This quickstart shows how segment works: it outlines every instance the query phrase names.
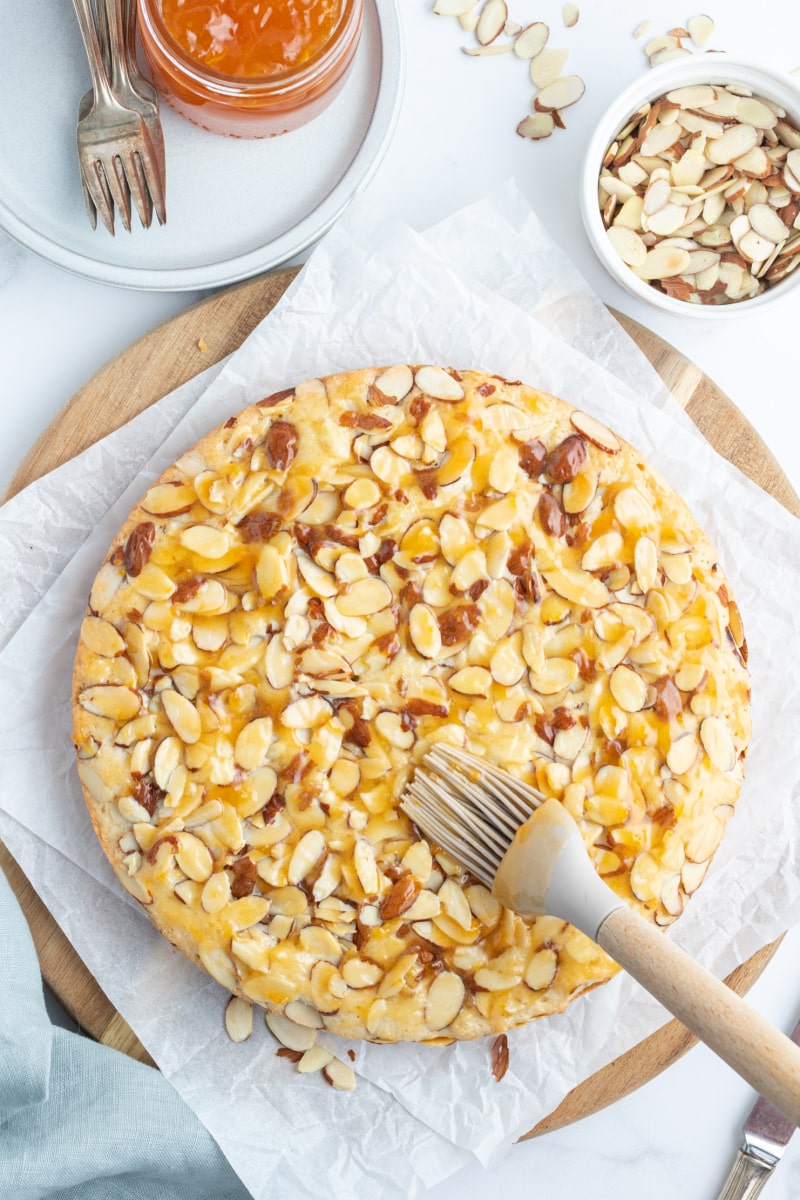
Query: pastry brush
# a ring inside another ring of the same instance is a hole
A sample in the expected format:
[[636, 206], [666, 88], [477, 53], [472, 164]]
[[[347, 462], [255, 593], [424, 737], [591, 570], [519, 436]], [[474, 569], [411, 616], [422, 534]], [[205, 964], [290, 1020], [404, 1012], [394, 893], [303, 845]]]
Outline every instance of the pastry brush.
[[440, 743], [425, 755], [401, 802], [402, 809], [428, 836], [488, 887], [502, 904], [524, 917], [548, 914], [568, 921], [593, 940], [703, 1042], [796, 1125], [800, 1123], [800, 1048], [622, 900], [595, 872], [576, 822], [556, 798], [544, 799], [534, 788], [491, 764], [455, 747]]

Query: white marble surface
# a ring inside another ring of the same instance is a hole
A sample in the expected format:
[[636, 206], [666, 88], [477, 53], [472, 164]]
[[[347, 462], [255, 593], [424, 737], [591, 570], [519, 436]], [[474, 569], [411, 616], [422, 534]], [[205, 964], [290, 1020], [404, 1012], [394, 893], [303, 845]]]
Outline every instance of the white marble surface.
[[[666, 317], [636, 302], [609, 280], [591, 253], [579, 222], [576, 185], [582, 155], [595, 119], [614, 95], [646, 68], [646, 60], [630, 32], [645, 16], [653, 19], [653, 35], [685, 21], [691, 13], [661, 0], [618, 0], [612, 5], [586, 0], [576, 29], [562, 29], [559, 0], [510, 0], [510, 15], [520, 23], [542, 18], [552, 26], [551, 45], [570, 47], [568, 69], [582, 74], [588, 84], [585, 99], [567, 115], [569, 130], [535, 146], [514, 136], [515, 125], [528, 111], [532, 91], [523, 65], [511, 56], [472, 60], [458, 50], [470, 41], [454, 21], [431, 16], [429, 0], [400, 0], [408, 57], [406, 90], [396, 137], [367, 193], [375, 206], [423, 228], [513, 174], [550, 231], [606, 301], [656, 330], [701, 367], [729, 395], [771, 448], [796, 490], [800, 490], [800, 411], [797, 404], [796, 342], [800, 331], [800, 295], [759, 314], [713, 325]], [[577, 1125], [516, 1147], [495, 1172], [469, 1168], [429, 1193], [436, 1200], [506, 1194], [573, 1200], [587, 1196], [658, 1200], [679, 1196], [715, 1200], [740, 1137], [740, 1128], [753, 1100], [749, 1088], [700, 1046], [649, 1085]], [[0, 492], [25, 453], [60, 408], [94, 371], [138, 336], [200, 297], [185, 294], [127, 292], [70, 277], [0, 235], [0, 345], [3, 366]], [[711, 13], [718, 23], [712, 45], [787, 70], [800, 65], [800, 11], [795, 0], [766, 0], [762, 5], [729, 0]], [[750, 995], [755, 1006], [788, 1031], [800, 1015], [800, 930], [789, 935]], [[772, 1200], [795, 1200], [800, 1193], [800, 1141], [798, 1137], [768, 1185]]]

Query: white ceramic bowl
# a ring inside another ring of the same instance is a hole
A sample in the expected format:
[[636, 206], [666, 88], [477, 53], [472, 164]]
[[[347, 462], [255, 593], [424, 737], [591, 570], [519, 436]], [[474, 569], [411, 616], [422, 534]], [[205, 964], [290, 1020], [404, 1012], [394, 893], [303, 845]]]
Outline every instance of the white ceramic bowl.
[[615, 99], [600, 119], [588, 147], [582, 168], [580, 202], [582, 219], [592, 247], [612, 277], [634, 297], [674, 315], [711, 320], [739, 317], [785, 298], [800, 287], [800, 268], [752, 299], [721, 305], [699, 305], [669, 297], [635, 275], [614, 250], [606, 234], [597, 198], [598, 180], [607, 148], [637, 108], [675, 88], [698, 83], [721, 84], [736, 83], [750, 88], [754, 94], [781, 105], [795, 125], [800, 125], [800, 88], [793, 77], [722, 54], [698, 54], [690, 57], [676, 59], [650, 70]]

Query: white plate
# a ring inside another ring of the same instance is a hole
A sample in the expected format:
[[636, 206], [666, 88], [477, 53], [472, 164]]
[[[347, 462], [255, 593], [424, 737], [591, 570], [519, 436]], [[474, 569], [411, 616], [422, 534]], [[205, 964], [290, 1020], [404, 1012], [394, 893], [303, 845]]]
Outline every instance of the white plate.
[[151, 290], [194, 290], [230, 284], [282, 264], [318, 240], [371, 177], [387, 147], [397, 119], [402, 85], [402, 46], [395, 0], [367, 0], [361, 41], [343, 91], [318, 118], [290, 134], [263, 140], [243, 140], [215, 135], [199, 129], [161, 104], [167, 155], [167, 225], [143, 230], [135, 217], [130, 235], [121, 227], [113, 238], [101, 225], [93, 232], [84, 208], [74, 143], [79, 97], [91, 86], [88, 66], [73, 9], [67, 0], [3, 0], [3, 20], [15, 36], [0, 39], [0, 227], [28, 248], [63, 268], [101, 282]]

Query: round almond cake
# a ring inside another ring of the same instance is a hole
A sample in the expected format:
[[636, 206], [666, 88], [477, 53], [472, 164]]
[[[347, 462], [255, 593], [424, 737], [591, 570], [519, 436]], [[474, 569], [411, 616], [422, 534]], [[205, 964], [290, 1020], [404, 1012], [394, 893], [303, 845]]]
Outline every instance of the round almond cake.
[[95, 579], [81, 631], [74, 674], [74, 732], [80, 777], [95, 830], [121, 882], [168, 940], [240, 997], [347, 1037], [434, 1042], [495, 1034], [565, 1006], [618, 969], [598, 947], [561, 919], [518, 917], [413, 825], [398, 806], [417, 763], [436, 741], [465, 747], [560, 800], [578, 822], [596, 870], [623, 899], [661, 927], [672, 923], [702, 880], [739, 793], [750, 727], [746, 647], [737, 608], [712, 546], [683, 501], [628, 445], [589, 415], [523, 384], [473, 371], [401, 365], [315, 379], [270, 396], [226, 421], [169, 469], [134, 508]]

